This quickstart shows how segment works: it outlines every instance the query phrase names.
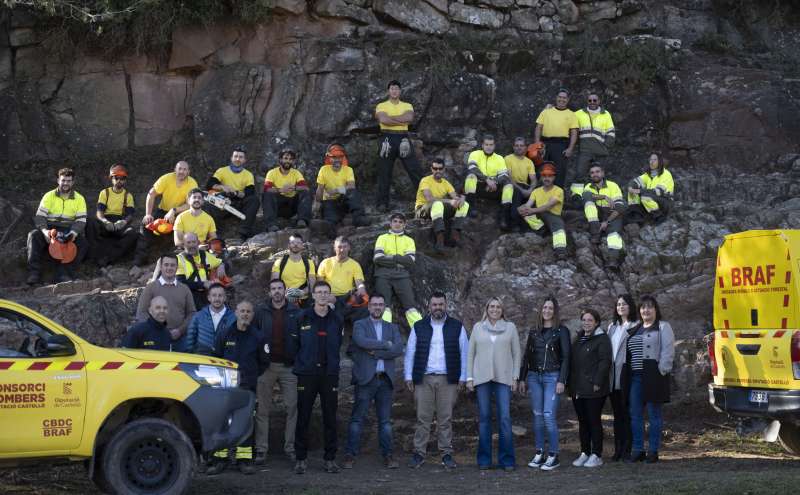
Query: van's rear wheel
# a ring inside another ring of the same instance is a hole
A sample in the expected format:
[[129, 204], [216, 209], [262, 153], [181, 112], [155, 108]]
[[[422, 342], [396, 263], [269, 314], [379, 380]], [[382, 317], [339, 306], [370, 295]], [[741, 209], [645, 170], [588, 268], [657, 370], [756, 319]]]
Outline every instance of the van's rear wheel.
[[103, 476], [114, 494], [143, 494], [176, 495], [185, 493], [192, 478], [196, 462], [194, 449], [190, 440], [184, 432], [168, 421], [155, 418], [143, 418], [124, 425], [115, 433], [103, 450], [102, 461]]
[[779, 441], [783, 448], [790, 454], [800, 456], [800, 425], [794, 423], [784, 422], [782, 420], [779, 432]]

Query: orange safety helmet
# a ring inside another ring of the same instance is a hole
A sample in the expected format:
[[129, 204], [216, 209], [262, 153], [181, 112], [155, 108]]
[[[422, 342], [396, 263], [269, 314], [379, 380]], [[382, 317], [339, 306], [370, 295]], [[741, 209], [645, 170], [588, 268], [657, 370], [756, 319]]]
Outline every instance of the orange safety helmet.
[[156, 235], [164, 235], [171, 234], [174, 228], [173, 224], [169, 223], [165, 218], [159, 218], [148, 224], [145, 228], [151, 231]]
[[115, 164], [110, 168], [109, 173], [109, 177], [121, 176], [122, 177], [128, 177], [128, 173], [127, 168], [120, 164]]
[[540, 142], [530, 144], [527, 148], [527, 157], [533, 161], [536, 166], [541, 165], [543, 161], [544, 157], [544, 144]]
[[342, 158], [342, 166], [349, 166], [349, 162], [345, 151], [343, 146], [339, 144], [334, 143], [329, 146], [325, 154], [323, 165], [329, 165], [333, 163], [333, 158]]
[[365, 293], [364, 295], [358, 298], [356, 292], [350, 295], [346, 303], [353, 308], [358, 308], [367, 307], [369, 300], [369, 295]]
[[539, 169], [539, 174], [541, 175], [556, 176], [556, 169], [555, 165], [551, 162], [548, 161], [543, 163]]
[[59, 261], [63, 264], [69, 264], [77, 257], [77, 247], [73, 241], [63, 242], [56, 240], [58, 232], [55, 228], [50, 231], [50, 236], [53, 241], [49, 244], [48, 251], [52, 258]]

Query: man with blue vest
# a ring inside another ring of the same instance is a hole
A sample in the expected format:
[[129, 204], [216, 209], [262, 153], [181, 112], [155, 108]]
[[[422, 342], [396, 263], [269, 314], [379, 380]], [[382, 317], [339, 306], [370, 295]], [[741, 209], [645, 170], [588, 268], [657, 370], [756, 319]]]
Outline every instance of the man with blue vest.
[[207, 297], [209, 304], [193, 315], [186, 332], [178, 346], [181, 352], [211, 356], [214, 354], [214, 344], [219, 331], [226, 329], [237, 320], [233, 310], [226, 306], [226, 294], [224, 286], [218, 283], [212, 283], [207, 290]]
[[430, 427], [435, 411], [437, 423], [438, 447], [442, 456], [442, 464], [447, 468], [457, 467], [453, 458], [451, 417], [458, 393], [464, 389], [466, 378], [466, 367], [468, 348], [468, 337], [462, 322], [446, 314], [446, 297], [443, 292], [437, 291], [431, 295], [429, 306], [430, 315], [415, 323], [409, 335], [404, 362], [405, 386], [414, 394], [417, 416], [417, 425], [414, 437], [414, 454], [408, 466], [418, 469], [425, 461], [426, 450], [430, 434]]

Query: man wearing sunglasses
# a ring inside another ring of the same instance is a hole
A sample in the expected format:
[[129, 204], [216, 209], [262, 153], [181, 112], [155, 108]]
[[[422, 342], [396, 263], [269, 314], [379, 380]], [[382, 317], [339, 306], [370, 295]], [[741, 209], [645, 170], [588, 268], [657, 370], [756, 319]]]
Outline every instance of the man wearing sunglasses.
[[613, 146], [615, 139], [615, 130], [613, 120], [610, 112], [600, 105], [600, 98], [598, 92], [590, 92], [587, 97], [587, 105], [576, 112], [579, 128], [579, 143], [578, 162], [570, 189], [572, 196], [581, 197], [583, 185], [582, 183], [589, 174], [589, 168], [592, 161], [609, 155], [609, 149]]
[[87, 226], [91, 257], [98, 265], [102, 267], [115, 262], [133, 251], [137, 243], [138, 233], [131, 225], [135, 211], [133, 195], [125, 188], [128, 176], [127, 168], [120, 164], [115, 164], [110, 168], [109, 175], [112, 185], [100, 191], [97, 203], [95, 218], [91, 219]]
[[434, 248], [438, 254], [444, 254], [446, 243], [455, 246], [460, 240], [460, 233], [463, 227], [464, 219], [467, 215], [470, 206], [466, 201], [464, 196], [456, 193], [454, 187], [444, 177], [445, 164], [441, 158], [434, 158], [431, 164], [431, 175], [424, 177], [421, 181], [418, 188], [415, 205], [415, 217], [420, 218], [430, 218], [433, 222], [433, 229], [436, 238]]

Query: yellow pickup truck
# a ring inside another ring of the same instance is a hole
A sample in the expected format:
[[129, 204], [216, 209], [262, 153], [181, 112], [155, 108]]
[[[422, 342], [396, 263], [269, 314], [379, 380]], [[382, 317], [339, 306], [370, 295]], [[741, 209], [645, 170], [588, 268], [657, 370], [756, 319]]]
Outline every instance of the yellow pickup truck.
[[741, 419], [739, 431], [748, 432], [761, 431], [766, 439], [772, 441], [778, 439], [787, 452], [800, 456], [800, 318], [800, 293], [798, 284], [800, 275], [800, 230], [761, 230], [728, 235], [718, 250], [714, 295], [714, 332], [707, 341], [713, 379], [709, 386], [709, 401], [716, 409]]
[[146, 493], [179, 494], [187, 490], [196, 466], [198, 453], [205, 453], [237, 445], [252, 432], [253, 392], [237, 388], [239, 375], [234, 362], [187, 354], [98, 347], [89, 343], [55, 322], [19, 304], [0, 298], [0, 465], [7, 466], [54, 458], [88, 462], [89, 475], [101, 489], [113, 494]]

